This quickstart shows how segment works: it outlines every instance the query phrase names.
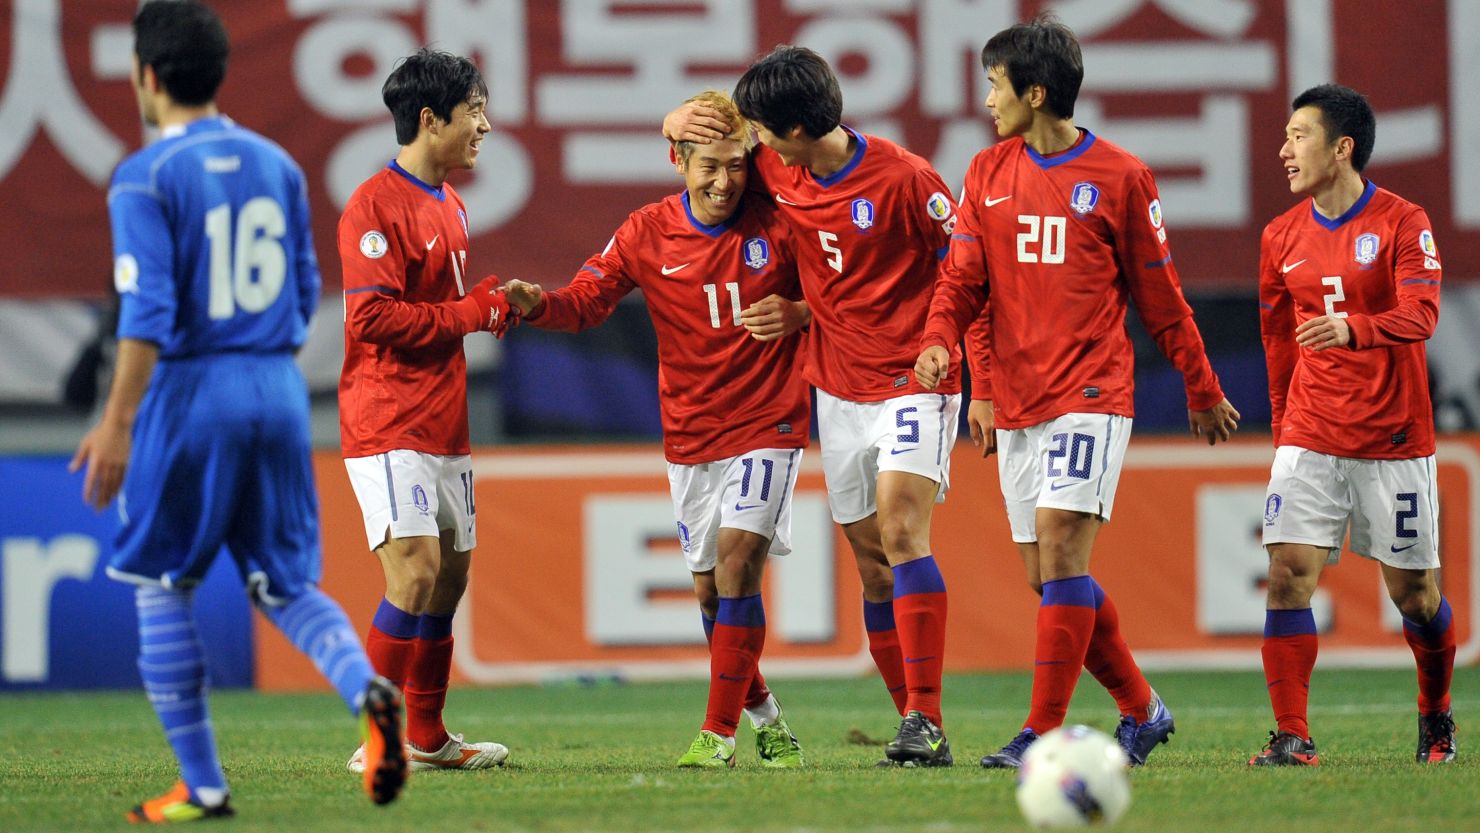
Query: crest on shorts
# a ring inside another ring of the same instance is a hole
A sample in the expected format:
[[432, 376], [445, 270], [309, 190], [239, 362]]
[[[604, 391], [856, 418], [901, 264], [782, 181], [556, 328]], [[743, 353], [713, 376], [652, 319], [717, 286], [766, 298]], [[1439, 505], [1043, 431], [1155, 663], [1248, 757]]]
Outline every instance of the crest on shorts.
[[1077, 214], [1088, 214], [1094, 210], [1100, 197], [1100, 190], [1090, 182], [1079, 182], [1073, 186], [1071, 193], [1070, 206]]
[[851, 208], [851, 217], [853, 224], [861, 230], [867, 230], [875, 224], [876, 210], [874, 204], [867, 199], [861, 198], [852, 201]]
[[1361, 265], [1369, 265], [1375, 261], [1380, 243], [1378, 235], [1371, 233], [1364, 233], [1356, 238], [1354, 249], [1354, 258]]
[[744, 241], [742, 248], [745, 265], [753, 270], [759, 270], [769, 263], [769, 244], [764, 238], [754, 237]]
[[426, 492], [420, 484], [414, 484], [411, 490], [412, 499], [413, 503], [419, 512], [424, 515], [429, 514], [429, 502]]
[[359, 247], [363, 255], [371, 259], [377, 259], [384, 256], [388, 250], [388, 246], [386, 238], [380, 231], [372, 230], [367, 232], [360, 238]]
[[1265, 503], [1264, 521], [1266, 526], [1272, 526], [1280, 514], [1282, 506], [1282, 497], [1277, 493], [1269, 495]]
[[678, 535], [682, 550], [685, 555], [689, 554], [691, 546], [690, 532], [686, 525], [681, 521], [677, 523]]

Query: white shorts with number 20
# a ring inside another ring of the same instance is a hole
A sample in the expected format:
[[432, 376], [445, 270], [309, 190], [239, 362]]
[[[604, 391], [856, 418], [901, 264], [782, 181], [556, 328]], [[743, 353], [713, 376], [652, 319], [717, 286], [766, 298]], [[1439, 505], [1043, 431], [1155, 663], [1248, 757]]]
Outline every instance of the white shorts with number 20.
[[770, 555], [787, 555], [790, 551], [792, 502], [802, 456], [802, 449], [760, 449], [710, 463], [668, 465], [670, 488], [680, 540], [690, 572], [705, 572], [714, 569], [717, 563], [719, 529], [723, 527], [745, 530], [771, 540]]
[[1102, 521], [1109, 521], [1133, 420], [1122, 415], [1070, 413], [1030, 427], [996, 430], [999, 478], [1014, 543], [1036, 543], [1036, 508], [1054, 508], [1097, 515]]
[[1397, 568], [1418, 570], [1438, 567], [1438, 503], [1436, 495], [1436, 466], [1434, 456], [1401, 460], [1379, 460], [1338, 457], [1294, 446], [1279, 446], [1276, 453], [1266, 497], [1263, 536], [1264, 546], [1277, 543], [1305, 544], [1329, 549], [1328, 563], [1336, 563], [1349, 530], [1351, 551]]
[[369, 547], [374, 550], [390, 539], [423, 536], [439, 537], [441, 530], [453, 530], [454, 549], [461, 552], [471, 551], [476, 545], [476, 520], [471, 459], [469, 455], [438, 455], [406, 450], [395, 450], [385, 453], [345, 460], [346, 469], [361, 509]]
[[961, 401], [961, 394], [911, 394], [877, 402], [859, 402], [838, 398], [817, 390], [818, 430], [830, 509], [835, 522], [845, 525], [868, 517], [877, 511], [877, 478], [881, 471], [904, 471], [925, 477], [939, 484], [935, 502], [943, 502], [949, 486], [949, 459], [958, 431], [957, 422]]

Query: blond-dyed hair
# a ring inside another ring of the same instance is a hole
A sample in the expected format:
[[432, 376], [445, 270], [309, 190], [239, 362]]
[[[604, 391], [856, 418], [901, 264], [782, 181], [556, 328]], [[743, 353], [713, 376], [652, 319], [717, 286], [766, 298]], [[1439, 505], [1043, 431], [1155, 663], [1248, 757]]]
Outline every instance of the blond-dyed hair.
[[[729, 95], [724, 92], [716, 90], [707, 90], [686, 100], [684, 104], [697, 103], [718, 111], [721, 118], [731, 125], [731, 131], [723, 138], [740, 142], [748, 153], [752, 149], [754, 144], [749, 122], [741, 114]], [[687, 141], [673, 142], [676, 155], [686, 163], [695, 148], [695, 143]]]

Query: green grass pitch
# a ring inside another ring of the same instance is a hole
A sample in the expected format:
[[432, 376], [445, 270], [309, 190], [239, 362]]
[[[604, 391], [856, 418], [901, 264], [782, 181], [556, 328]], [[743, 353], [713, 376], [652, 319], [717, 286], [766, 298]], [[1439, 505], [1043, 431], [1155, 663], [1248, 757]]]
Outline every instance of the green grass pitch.
[[[946, 725], [958, 766], [940, 770], [877, 770], [882, 748], [849, 741], [853, 729], [883, 741], [895, 731], [887, 698], [877, 680], [777, 681], [774, 687], [809, 758], [805, 771], [761, 770], [748, 724], [741, 724], [737, 767], [731, 771], [679, 771], [672, 767], [701, 722], [706, 688], [699, 682], [579, 688], [456, 689], [449, 699], [450, 729], [511, 746], [510, 765], [496, 771], [418, 774], [400, 801], [384, 809], [371, 806], [343, 765], [357, 743], [355, 725], [331, 694], [283, 695], [225, 692], [212, 695], [213, 715], [238, 817], [209, 824], [234, 831], [500, 831], [748, 831], [788, 833], [1026, 830], [1014, 803], [1011, 773], [980, 770], [976, 760], [1012, 737], [1025, 713], [1031, 679], [1026, 674], [949, 675], [945, 685]], [[1480, 830], [1480, 732], [1480, 667], [1459, 670], [1453, 688], [1460, 759], [1447, 768], [1415, 765], [1414, 674], [1410, 671], [1318, 671], [1312, 685], [1311, 719], [1324, 764], [1316, 770], [1252, 770], [1243, 762], [1260, 747], [1273, 723], [1258, 673], [1154, 673], [1151, 679], [1176, 715], [1178, 732], [1132, 775], [1134, 804], [1118, 831], [1457, 831]], [[163, 791], [176, 777], [173, 761], [141, 691], [99, 694], [0, 696], [0, 831], [124, 829], [123, 812], [136, 801]], [[1086, 676], [1069, 719], [1111, 731], [1116, 716], [1109, 698]]]

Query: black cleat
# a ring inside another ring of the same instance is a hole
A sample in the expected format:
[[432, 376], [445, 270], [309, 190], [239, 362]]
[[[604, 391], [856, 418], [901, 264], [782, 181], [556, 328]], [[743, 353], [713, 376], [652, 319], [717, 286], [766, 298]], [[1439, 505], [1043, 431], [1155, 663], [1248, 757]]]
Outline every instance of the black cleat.
[[1250, 766], [1318, 766], [1320, 762], [1319, 756], [1313, 739], [1303, 739], [1293, 733], [1270, 731], [1269, 740], [1263, 750], [1248, 761]]
[[921, 712], [912, 710], [908, 712], [901, 723], [896, 737], [886, 745], [885, 752], [887, 759], [898, 764], [932, 767], [949, 767], [954, 763], [948, 741], [939, 727]]
[[401, 718], [402, 699], [399, 691], [385, 678], [376, 675], [368, 682], [361, 707], [362, 739], [364, 746], [364, 790], [375, 804], [384, 805], [394, 801], [401, 792], [409, 775], [409, 765], [406, 753], [406, 743]]
[[993, 769], [997, 768], [1008, 769], [1016, 769], [1021, 767], [1023, 757], [1029, 747], [1040, 738], [1034, 730], [1024, 727], [1017, 736], [996, 753], [985, 756], [981, 759], [980, 763], [983, 768]]
[[1440, 764], [1452, 762], [1456, 758], [1455, 725], [1451, 710], [1419, 716], [1419, 735], [1416, 757], [1417, 763], [1431, 763]]

